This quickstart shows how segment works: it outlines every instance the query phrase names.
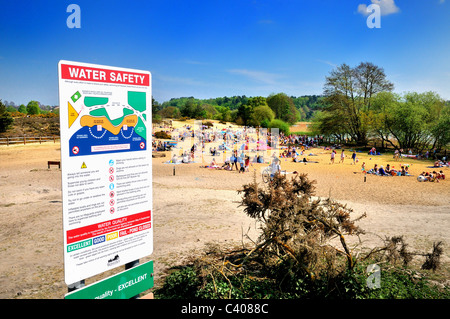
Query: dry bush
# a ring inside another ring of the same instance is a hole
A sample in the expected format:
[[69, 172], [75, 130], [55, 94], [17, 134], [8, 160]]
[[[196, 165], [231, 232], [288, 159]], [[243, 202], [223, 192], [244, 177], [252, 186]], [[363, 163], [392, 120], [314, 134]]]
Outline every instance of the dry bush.
[[[265, 263], [271, 264], [271, 260], [285, 260], [289, 259], [306, 275], [314, 281], [322, 272], [332, 276], [342, 271], [342, 266], [350, 270], [354, 265], [354, 258], [345, 240], [346, 235], [361, 235], [363, 231], [354, 223], [365, 215], [355, 220], [351, 220], [350, 216], [353, 210], [344, 205], [330, 199], [322, 200], [311, 200], [314, 193], [314, 181], [310, 181], [305, 174], [295, 175], [290, 179], [284, 175], [276, 174], [270, 184], [266, 187], [259, 186], [256, 181], [243, 187], [239, 192], [243, 194], [242, 204], [247, 215], [262, 222], [261, 235], [255, 249], [263, 258]], [[335, 247], [329, 243], [336, 235], [339, 239], [342, 247]], [[346, 261], [345, 265], [338, 259], [339, 255], [344, 256]]]

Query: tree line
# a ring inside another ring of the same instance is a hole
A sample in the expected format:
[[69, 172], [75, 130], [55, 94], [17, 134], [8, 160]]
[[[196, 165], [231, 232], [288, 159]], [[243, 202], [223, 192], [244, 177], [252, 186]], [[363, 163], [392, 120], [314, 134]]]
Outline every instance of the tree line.
[[261, 96], [251, 97], [244, 96], [222, 97], [206, 99], [197, 99], [193, 97], [188, 97], [174, 98], [161, 104], [153, 100], [153, 119], [157, 121], [163, 118], [167, 118], [178, 119], [182, 118], [211, 119], [227, 122], [232, 122], [242, 125], [259, 126], [267, 128], [276, 127], [284, 131], [288, 132], [289, 126], [301, 120], [306, 121], [310, 120], [316, 112], [320, 110], [325, 106], [323, 97], [318, 95], [300, 96], [301, 97], [289, 96], [284, 93], [277, 93], [265, 97]]
[[[326, 77], [322, 95], [289, 96], [284, 93], [274, 93], [266, 97], [261, 96], [249, 97], [245, 96], [221, 97], [206, 99], [187, 97], [174, 98], [162, 103], [152, 100], [152, 121], [158, 121], [164, 118], [180, 119], [184, 118], [211, 119], [227, 122], [233, 122], [240, 125], [257, 126], [268, 128], [278, 128], [285, 133], [289, 133], [289, 126], [299, 121], [312, 121], [313, 133], [342, 142], [348, 142], [358, 145], [366, 146], [369, 142], [381, 141], [382, 145], [402, 149], [413, 149], [421, 152], [428, 148], [440, 150], [447, 147], [450, 142], [450, 101], [446, 101], [434, 92], [407, 92], [402, 94], [394, 93], [394, 84], [387, 79], [384, 69], [369, 62], [361, 62], [358, 66], [352, 67], [344, 63], [331, 71]], [[30, 115], [46, 113], [58, 114], [59, 108], [46, 107], [35, 101], [16, 107], [13, 102], [2, 103], [0, 99], [0, 132], [6, 131], [13, 121], [11, 114], [17, 113]]]
[[408, 92], [401, 94], [393, 93], [394, 85], [387, 79], [383, 68], [368, 62], [363, 62], [354, 67], [344, 64], [337, 67], [326, 77], [323, 94], [325, 107], [313, 115], [313, 129], [316, 133], [342, 141], [350, 141], [358, 145], [366, 145], [371, 141], [381, 141], [383, 146], [390, 146], [397, 149], [410, 149], [421, 152], [429, 148], [443, 149], [450, 141], [450, 101], [446, 101], [434, 92]]

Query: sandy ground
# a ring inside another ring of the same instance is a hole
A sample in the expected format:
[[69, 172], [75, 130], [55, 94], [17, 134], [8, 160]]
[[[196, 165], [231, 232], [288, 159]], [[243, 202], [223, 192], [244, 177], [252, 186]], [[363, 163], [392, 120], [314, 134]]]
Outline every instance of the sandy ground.
[[[47, 160], [60, 160], [60, 145], [52, 143], [7, 146], [0, 146], [0, 298], [40, 298], [61, 299], [68, 292], [64, 279], [62, 217], [61, 184], [61, 172], [56, 165], [47, 169]], [[341, 164], [329, 164], [330, 152], [322, 149], [311, 149], [315, 155], [307, 158], [319, 162], [307, 164], [282, 161], [282, 169], [288, 172], [296, 171], [308, 173], [309, 178], [317, 181], [316, 196], [332, 198], [348, 204], [354, 211], [355, 218], [365, 212], [368, 216], [358, 223], [368, 233], [361, 238], [365, 247], [381, 245], [380, 237], [403, 235], [412, 251], [430, 251], [433, 241], [444, 241], [445, 251], [443, 261], [444, 270], [449, 268], [450, 254], [448, 247], [450, 240], [450, 169], [444, 168], [447, 179], [440, 183], [419, 183], [415, 178], [431, 163], [410, 159], [401, 162], [410, 164], [410, 171], [416, 177], [390, 177], [368, 176], [365, 182], [359, 166], [363, 160], [371, 168], [374, 164], [399, 166], [390, 156], [371, 156], [358, 153], [359, 163], [353, 166], [349, 157]], [[167, 269], [182, 262], [188, 255], [199, 254], [207, 243], [240, 244], [247, 241], [247, 235], [256, 240], [258, 228], [254, 220], [247, 218], [239, 204], [241, 199], [237, 191], [244, 184], [251, 182], [256, 171], [257, 181], [261, 182], [260, 171], [266, 164], [255, 164], [250, 167], [250, 173], [240, 174], [236, 171], [219, 171], [200, 167], [200, 163], [173, 165], [163, 164], [171, 155], [167, 152], [167, 157], [153, 159], [154, 253], [141, 261], [155, 260], [155, 285], [161, 282]], [[98, 278], [90, 278], [85, 283], [94, 282]], [[207, 163], [211, 157], [205, 157]]]

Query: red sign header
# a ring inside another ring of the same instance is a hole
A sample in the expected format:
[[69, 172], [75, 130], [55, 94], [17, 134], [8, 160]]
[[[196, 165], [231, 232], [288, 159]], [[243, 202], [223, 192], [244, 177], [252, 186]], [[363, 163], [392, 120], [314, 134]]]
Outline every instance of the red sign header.
[[150, 81], [150, 77], [148, 73], [142, 73], [130, 72], [119, 70], [104, 69], [82, 66], [63, 64], [61, 64], [61, 75], [62, 79], [86, 81], [95, 82], [101, 82], [122, 84], [146, 86], [149, 86]]

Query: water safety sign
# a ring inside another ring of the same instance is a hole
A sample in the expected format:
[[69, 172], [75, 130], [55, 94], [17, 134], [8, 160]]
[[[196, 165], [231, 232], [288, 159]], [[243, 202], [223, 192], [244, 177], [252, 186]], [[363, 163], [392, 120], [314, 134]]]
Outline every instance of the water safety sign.
[[58, 68], [61, 142], [64, 254], [65, 280], [68, 285], [151, 254], [153, 250], [152, 183], [151, 152], [151, 75], [149, 71], [138, 70], [68, 61], [59, 61]]

